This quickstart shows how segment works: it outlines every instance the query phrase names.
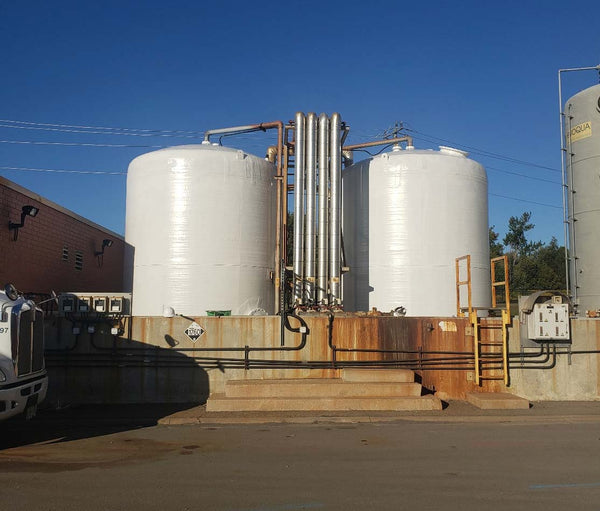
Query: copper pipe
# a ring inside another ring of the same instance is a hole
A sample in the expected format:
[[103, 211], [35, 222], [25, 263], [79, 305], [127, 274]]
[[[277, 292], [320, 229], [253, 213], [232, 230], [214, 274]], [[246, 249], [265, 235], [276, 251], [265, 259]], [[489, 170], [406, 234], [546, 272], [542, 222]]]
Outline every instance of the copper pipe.
[[285, 212], [283, 209], [284, 184], [282, 172], [283, 166], [283, 122], [279, 121], [261, 124], [260, 127], [266, 129], [277, 128], [278, 132], [277, 147], [277, 154], [276, 177], [277, 182], [276, 207], [276, 235], [275, 258], [275, 277], [274, 281], [275, 295], [275, 314], [280, 313], [280, 293], [282, 288], [281, 281], [282, 278], [281, 271], [282, 244], [286, 238], [282, 234], [282, 229], [285, 224]]
[[407, 142], [408, 146], [413, 146], [413, 141], [412, 137], [408, 136], [403, 136], [405, 137], [400, 137], [389, 139], [371, 142], [357, 144], [351, 145], [343, 146], [342, 151], [348, 151], [369, 147], [391, 144], [402, 142]]

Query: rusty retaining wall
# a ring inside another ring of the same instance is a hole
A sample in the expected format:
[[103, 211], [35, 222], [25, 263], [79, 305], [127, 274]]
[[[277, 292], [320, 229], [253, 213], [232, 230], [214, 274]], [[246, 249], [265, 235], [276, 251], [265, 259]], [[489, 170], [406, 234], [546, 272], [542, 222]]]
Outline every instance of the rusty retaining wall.
[[[59, 406], [70, 403], [204, 402], [210, 393], [221, 392], [227, 379], [256, 378], [310, 378], [339, 376], [339, 363], [354, 361], [369, 361], [386, 363], [411, 359], [417, 368], [419, 360], [435, 358], [469, 357], [473, 350], [472, 329], [467, 319], [423, 317], [417, 318], [336, 314], [330, 331], [330, 317], [323, 314], [308, 314], [301, 317], [308, 329], [304, 349], [281, 351], [280, 320], [275, 316], [253, 317], [208, 317], [186, 318], [138, 317], [121, 319], [123, 331], [120, 335], [112, 336], [109, 329], [117, 323], [89, 317], [53, 317], [48, 320], [47, 329], [48, 366], [50, 378], [49, 403]], [[417, 376], [426, 388], [438, 392], [443, 399], [463, 399], [466, 391], [496, 391], [504, 389], [500, 382], [486, 382], [481, 386], [474, 385], [472, 362], [452, 361], [452, 365], [461, 369], [441, 370], [416, 370]], [[291, 368], [271, 367], [244, 369], [245, 357], [254, 366], [259, 360], [312, 363], [314, 368]], [[303, 338], [301, 333], [286, 330], [283, 342], [285, 349], [300, 346]], [[194, 321], [201, 327], [202, 334], [194, 341], [185, 332]], [[353, 349], [402, 350], [418, 353], [346, 352]], [[290, 326], [296, 328], [301, 325], [296, 319], [290, 317]], [[456, 355], [430, 354], [426, 352], [461, 352]], [[73, 335], [73, 327], [79, 328], [80, 334]], [[329, 343], [336, 347], [335, 357]], [[94, 326], [94, 333], [87, 332], [90, 326]], [[270, 348], [264, 352], [253, 348]]]

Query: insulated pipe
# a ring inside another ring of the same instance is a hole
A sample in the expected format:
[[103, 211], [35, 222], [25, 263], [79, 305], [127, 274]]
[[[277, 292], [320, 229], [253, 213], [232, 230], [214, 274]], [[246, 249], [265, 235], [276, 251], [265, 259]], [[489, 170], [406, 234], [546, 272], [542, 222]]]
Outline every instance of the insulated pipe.
[[315, 299], [316, 255], [316, 195], [317, 131], [317, 117], [315, 113], [308, 113], [306, 123], [306, 202], [305, 235], [304, 239], [305, 247], [305, 270], [304, 274], [305, 284], [304, 296], [306, 304], [313, 304]]
[[317, 292], [317, 303], [325, 306], [328, 302], [328, 232], [329, 176], [329, 117], [323, 112], [319, 117], [318, 146], [319, 185], [318, 188], [318, 269]]
[[336, 305], [341, 303], [341, 233], [341, 151], [342, 151], [340, 138], [341, 122], [341, 117], [339, 113], [335, 113], [331, 115], [330, 134], [330, 208], [329, 231], [329, 254], [330, 304]]
[[294, 251], [293, 268], [294, 290], [294, 300], [295, 304], [304, 304], [303, 287], [304, 282], [303, 265], [303, 258], [304, 208], [304, 184], [305, 162], [305, 126], [306, 116], [301, 112], [297, 112], [295, 120], [296, 131], [295, 132], [295, 160], [294, 183], [294, 243], [293, 247]]

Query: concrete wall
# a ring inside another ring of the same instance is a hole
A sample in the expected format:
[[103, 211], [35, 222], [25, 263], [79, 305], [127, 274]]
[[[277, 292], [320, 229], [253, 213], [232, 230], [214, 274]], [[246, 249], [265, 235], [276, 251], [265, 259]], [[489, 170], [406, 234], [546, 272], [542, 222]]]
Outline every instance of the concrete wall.
[[[52, 291], [124, 291], [123, 274], [125, 242], [121, 236], [81, 217], [44, 198], [5, 179], [0, 177], [0, 286], [11, 281], [20, 291], [43, 294]], [[36, 218], [28, 217], [18, 233], [18, 239], [14, 241], [14, 231], [8, 229], [9, 222], [20, 223], [22, 208], [25, 204], [40, 208]], [[103, 239], [112, 239], [113, 245], [105, 250], [105, 254], [100, 261], [93, 252], [100, 251]], [[77, 252], [81, 256], [82, 268], [78, 269], [75, 264]]]
[[[548, 369], [529, 370], [521, 369], [523, 365], [528, 365], [527, 361], [514, 360], [511, 366], [510, 375], [511, 379], [509, 391], [515, 394], [530, 400], [550, 400], [554, 401], [577, 400], [600, 400], [600, 353], [577, 353], [581, 351], [600, 351], [600, 319], [581, 319], [571, 320], [571, 357], [568, 353], [569, 349], [566, 345], [557, 349], [561, 352], [556, 358], [556, 366]], [[516, 318], [510, 331], [510, 350], [519, 353], [519, 324]], [[550, 367], [554, 359], [553, 357], [545, 366]]]
[[[341, 314], [335, 316], [331, 333], [327, 315], [307, 315], [302, 317], [308, 328], [305, 347], [300, 350], [281, 350], [279, 317], [140, 317], [97, 321], [93, 316], [49, 319], [47, 331], [48, 363], [50, 378], [49, 403], [203, 402], [212, 393], [221, 393], [228, 379], [338, 377], [340, 363], [346, 361], [411, 361], [425, 388], [437, 392], [442, 399], [464, 399], [467, 392], [511, 392], [531, 400], [600, 400], [600, 356], [596, 354], [572, 354], [570, 366], [567, 354], [557, 355], [556, 367], [549, 369], [553, 357], [535, 369], [522, 369], [518, 358], [511, 361], [509, 388], [500, 381], [485, 381], [479, 386], [474, 384], [473, 343], [472, 327], [465, 318], [421, 318], [361, 317]], [[599, 350], [599, 320], [574, 320], [573, 325], [573, 350]], [[502, 330], [490, 327], [498, 326], [498, 319], [487, 319], [481, 332], [486, 340], [498, 340]], [[300, 346], [303, 335], [287, 330], [284, 339], [284, 347], [291, 348]], [[194, 342], [184, 333], [193, 320], [202, 327], [203, 334]], [[518, 323], [509, 331], [511, 351], [519, 353]], [[420, 360], [425, 364], [427, 359], [436, 359], [451, 366], [438, 365], [433, 370], [418, 370]], [[344, 349], [403, 350], [407, 353], [344, 352]], [[269, 361], [289, 362], [290, 367], [255, 367]], [[110, 327], [121, 324], [124, 334], [112, 337]], [[314, 368], [293, 368], [297, 362], [312, 363]], [[526, 365], [545, 361], [543, 356], [526, 360]], [[330, 333], [332, 343], [338, 350], [334, 356], [328, 342]], [[243, 369], [246, 353], [252, 369]], [[95, 334], [89, 334], [86, 327], [95, 325]], [[72, 335], [73, 325], [80, 329], [80, 335]], [[291, 327], [299, 326], [298, 320], [290, 318]], [[490, 371], [487, 376], [499, 376], [499, 371]], [[254, 348], [268, 348], [261, 352]]]

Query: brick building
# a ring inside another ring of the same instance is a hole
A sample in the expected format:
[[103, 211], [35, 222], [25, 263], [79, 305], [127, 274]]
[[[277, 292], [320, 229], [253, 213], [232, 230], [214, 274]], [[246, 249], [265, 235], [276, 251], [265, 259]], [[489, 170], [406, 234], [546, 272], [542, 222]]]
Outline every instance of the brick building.
[[[124, 266], [125, 243], [123, 237], [72, 212], [4, 178], [0, 177], [0, 268], [0, 287], [10, 281], [21, 291], [44, 294], [53, 290], [57, 292], [72, 291], [124, 292], [123, 270]], [[9, 229], [9, 223], [20, 224], [24, 205], [40, 208], [36, 217], [26, 216], [23, 227]], [[100, 256], [104, 240], [110, 240], [113, 244], [104, 248], [104, 254]]]

